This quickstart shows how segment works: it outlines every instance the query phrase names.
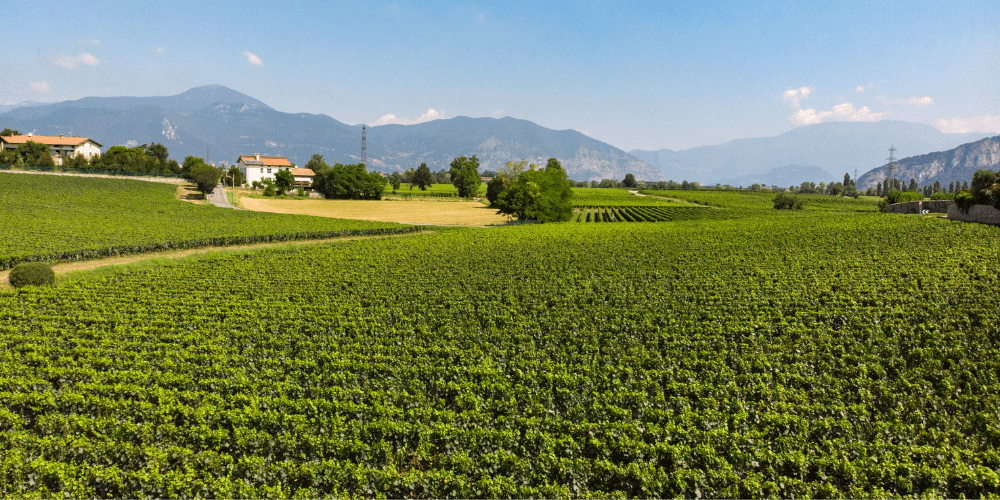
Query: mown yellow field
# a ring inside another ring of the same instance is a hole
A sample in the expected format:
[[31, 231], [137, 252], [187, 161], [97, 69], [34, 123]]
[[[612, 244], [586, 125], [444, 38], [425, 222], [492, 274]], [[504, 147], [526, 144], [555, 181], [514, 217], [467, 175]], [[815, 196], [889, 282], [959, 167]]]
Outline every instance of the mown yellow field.
[[244, 197], [239, 202], [242, 207], [251, 210], [269, 212], [309, 215], [338, 218], [418, 224], [463, 225], [474, 226], [506, 224], [506, 216], [497, 215], [495, 210], [477, 202], [417, 200], [402, 201], [350, 200], [320, 200], [316, 199], [300, 200], [265, 199]]

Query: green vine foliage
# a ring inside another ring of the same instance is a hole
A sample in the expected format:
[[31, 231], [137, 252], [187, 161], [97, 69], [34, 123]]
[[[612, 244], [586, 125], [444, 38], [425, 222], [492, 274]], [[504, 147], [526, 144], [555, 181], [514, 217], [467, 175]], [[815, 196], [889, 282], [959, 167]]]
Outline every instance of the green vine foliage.
[[0, 227], [0, 270], [11, 268], [21, 262], [60, 260], [78, 260], [167, 250], [345, 236], [414, 232], [414, 227], [397, 224], [233, 210], [178, 202], [175, 198], [175, 185], [131, 180], [0, 173], [0, 204], [3, 210]]
[[[765, 215], [639, 224], [552, 224], [489, 229], [455, 229], [409, 238], [390, 238], [266, 251], [210, 254], [197, 260], [121, 269], [48, 287], [0, 293], [0, 497], [764, 497], [990, 496], [1000, 494], [1000, 389], [997, 228], [923, 218], [885, 218], [869, 212], [775, 211], [766, 205]], [[899, 245], [900, 237], [922, 245]]]

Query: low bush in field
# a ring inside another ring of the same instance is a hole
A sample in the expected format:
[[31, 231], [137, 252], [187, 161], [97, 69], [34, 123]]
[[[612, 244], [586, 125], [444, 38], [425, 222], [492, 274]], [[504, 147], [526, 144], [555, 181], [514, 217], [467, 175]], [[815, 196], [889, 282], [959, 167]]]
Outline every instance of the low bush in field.
[[31, 262], [29, 263], [22, 263], [14, 267], [9, 274], [8, 280], [13, 287], [18, 288], [30, 285], [35, 286], [49, 285], [54, 284], [55, 280], [54, 270], [47, 263], [39, 262]]
[[803, 208], [804, 201], [793, 195], [786, 193], [779, 193], [773, 200], [773, 207], [780, 210], [787, 209], [794, 209], [798, 210]]

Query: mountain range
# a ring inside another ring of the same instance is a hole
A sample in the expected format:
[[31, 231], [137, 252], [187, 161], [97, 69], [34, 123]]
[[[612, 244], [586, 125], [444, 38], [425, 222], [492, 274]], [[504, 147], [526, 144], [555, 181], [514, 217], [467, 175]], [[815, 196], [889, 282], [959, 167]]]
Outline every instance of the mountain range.
[[663, 149], [654, 151], [632, 150], [630, 154], [660, 168], [666, 178], [676, 180], [697, 180], [704, 184], [718, 183], [747, 186], [755, 182], [770, 185], [787, 186], [805, 181], [813, 182], [842, 180], [844, 172], [856, 177], [855, 171], [865, 172], [884, 164], [890, 147], [894, 146], [900, 155], [912, 156], [949, 149], [984, 138], [987, 134], [976, 133], [958, 134], [946, 134], [929, 125], [897, 121], [873, 122], [830, 122], [803, 126], [773, 137], [739, 139], [718, 145], [704, 146], [678, 151]]
[[[163, 143], [178, 160], [190, 155], [208, 157], [208, 161], [233, 163], [239, 155], [256, 153], [289, 157], [292, 162], [302, 165], [314, 154], [322, 154], [327, 162], [355, 163], [361, 160], [362, 127], [345, 124], [323, 114], [280, 112], [256, 99], [220, 85], [211, 85], [191, 89], [178, 95], [157, 97], [91, 97], [51, 104], [25, 103], [0, 114], [0, 126], [38, 135], [81, 135], [91, 138], [105, 146]], [[559, 158], [571, 179], [620, 179], [632, 172], [638, 180], [664, 180], [659, 170], [619, 149], [572, 130], [556, 131], [525, 120], [458, 117], [412, 125], [386, 125], [366, 129], [366, 152], [369, 168], [385, 172], [400, 171], [427, 163], [432, 170], [447, 169], [454, 157], [477, 155], [482, 170], [496, 170], [512, 159], [543, 165], [549, 157]]]
[[[949, 150], [908, 157], [894, 162], [893, 177], [901, 180], [904, 184], [908, 184], [909, 179], [915, 179], [921, 187], [938, 181], [945, 186], [952, 182], [963, 182], [970, 181], [975, 171], [980, 169], [997, 170], [1000, 165], [1000, 135], [961, 145]], [[884, 181], [888, 173], [887, 164], [868, 171], [857, 179], [858, 189], [866, 189]]]
[[[641, 181], [680, 180], [748, 186], [754, 183], [783, 186], [842, 179], [845, 173], [874, 171], [862, 180], [875, 185], [889, 147], [894, 145], [899, 156], [906, 156], [896, 177], [939, 180], [951, 175], [943, 165], [987, 164], [989, 147], [969, 148], [948, 155], [951, 149], [986, 138], [987, 133], [945, 134], [930, 125], [893, 121], [865, 123], [832, 122], [803, 126], [773, 137], [748, 138], [678, 151], [668, 149], [625, 151], [573, 130], [553, 130], [516, 118], [472, 118], [463, 116], [411, 125], [383, 125], [366, 129], [368, 168], [385, 172], [400, 171], [427, 163], [432, 170], [446, 169], [456, 156], [477, 155], [482, 170], [495, 170], [514, 159], [543, 165], [549, 157], [559, 158], [572, 180], [622, 179], [629, 172]], [[239, 155], [256, 153], [289, 157], [293, 163], [304, 165], [313, 154], [322, 154], [328, 163], [355, 163], [361, 160], [361, 125], [349, 125], [323, 114], [279, 112], [262, 101], [220, 85], [207, 85], [172, 96], [142, 97], [90, 97], [56, 103], [30, 102], [0, 106], [0, 126], [41, 135], [83, 135], [106, 146], [163, 143], [178, 161], [191, 154], [216, 163], [233, 163]], [[968, 179], [972, 173], [956, 170], [955, 178]]]

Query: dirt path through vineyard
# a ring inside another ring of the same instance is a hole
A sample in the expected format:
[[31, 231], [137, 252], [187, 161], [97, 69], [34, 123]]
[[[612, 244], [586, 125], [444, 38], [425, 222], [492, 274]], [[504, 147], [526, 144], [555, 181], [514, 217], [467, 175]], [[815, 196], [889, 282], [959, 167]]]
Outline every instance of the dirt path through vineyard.
[[[361, 236], [306, 240], [272, 243], [267, 243], [233, 246], [218, 246], [174, 251], [137, 254], [100, 259], [60, 263], [53, 266], [53, 271], [58, 275], [73, 271], [94, 269], [107, 266], [122, 265], [140, 261], [161, 258], [173, 259], [211, 252], [230, 251], [265, 248], [293, 246], [377, 238], [391, 238], [433, 233], [435, 231], [420, 231], [411, 233], [383, 236]], [[8, 279], [10, 270], [0, 271], [0, 289], [11, 289]]]

